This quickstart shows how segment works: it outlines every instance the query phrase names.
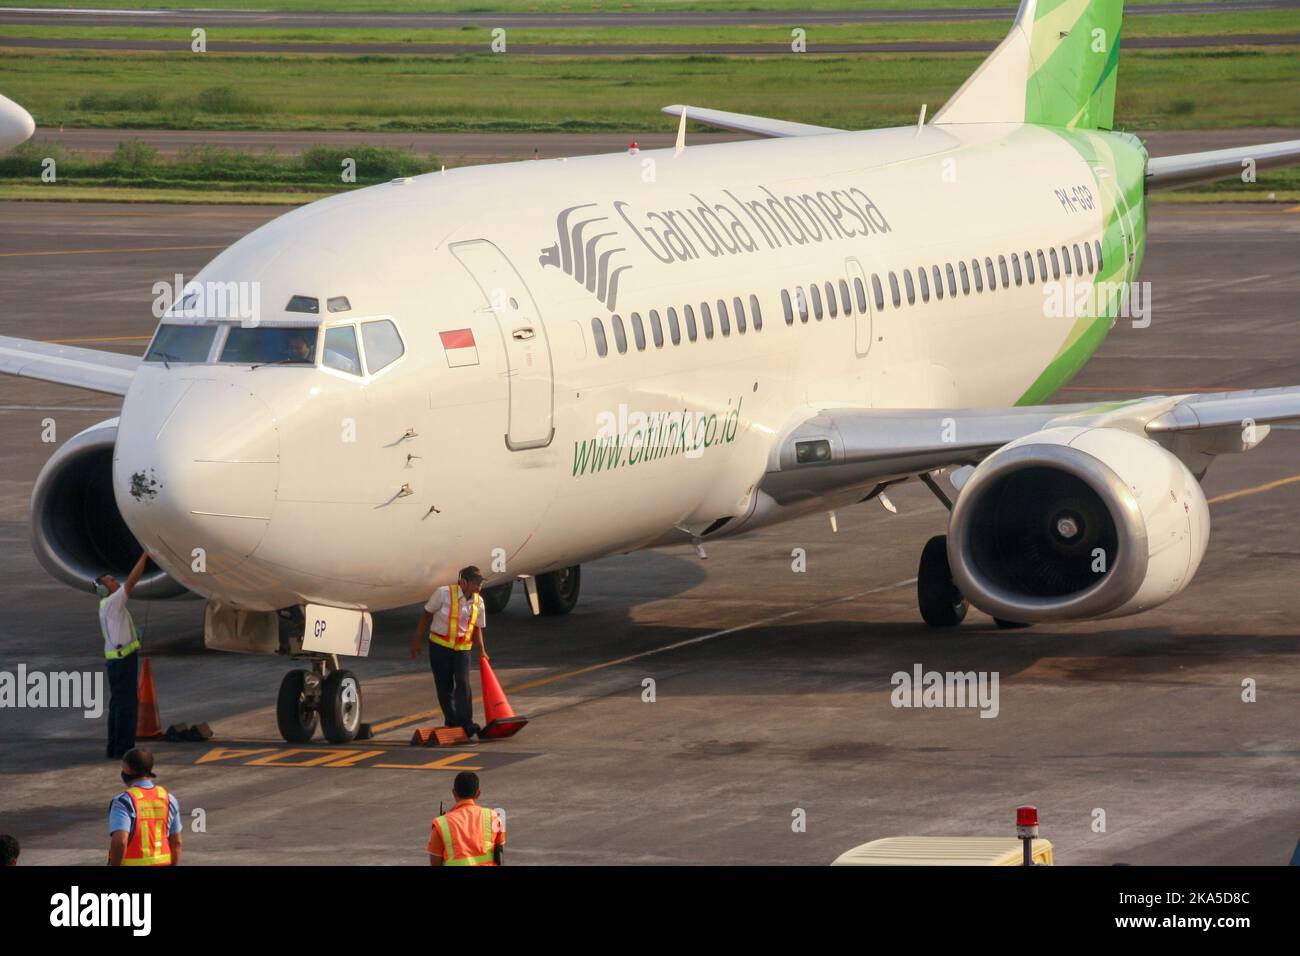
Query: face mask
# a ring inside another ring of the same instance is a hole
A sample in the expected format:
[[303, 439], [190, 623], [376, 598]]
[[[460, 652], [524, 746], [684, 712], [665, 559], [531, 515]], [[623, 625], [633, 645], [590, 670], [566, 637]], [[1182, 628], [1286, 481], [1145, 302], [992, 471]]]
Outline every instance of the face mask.
[[97, 596], [102, 599], [108, 597], [110, 593], [106, 585], [97, 582], [96, 587]]
[[132, 781], [136, 778], [132, 775], [125, 772], [121, 772], [120, 776], [124, 784], [129, 786]]

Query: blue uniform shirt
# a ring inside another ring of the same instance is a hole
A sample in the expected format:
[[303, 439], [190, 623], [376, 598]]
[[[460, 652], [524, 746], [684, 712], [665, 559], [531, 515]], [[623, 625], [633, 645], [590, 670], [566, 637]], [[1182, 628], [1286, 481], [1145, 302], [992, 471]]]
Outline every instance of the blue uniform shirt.
[[[109, 823], [109, 832], [123, 831], [129, 834], [133, 832], [135, 823], [135, 809], [130, 794], [123, 790], [110, 804]], [[180, 808], [175, 794], [168, 791], [168, 811], [167, 832], [170, 837], [181, 832]], [[131, 785], [146, 789], [152, 789], [155, 785], [151, 779], [146, 778], [132, 781]]]

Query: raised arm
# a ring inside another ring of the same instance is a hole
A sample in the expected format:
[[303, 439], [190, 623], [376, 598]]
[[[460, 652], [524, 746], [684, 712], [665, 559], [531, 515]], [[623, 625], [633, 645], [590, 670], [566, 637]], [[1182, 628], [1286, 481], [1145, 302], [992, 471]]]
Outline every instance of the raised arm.
[[143, 552], [123, 584], [127, 596], [129, 597], [142, 576], [149, 559], [148, 552]]

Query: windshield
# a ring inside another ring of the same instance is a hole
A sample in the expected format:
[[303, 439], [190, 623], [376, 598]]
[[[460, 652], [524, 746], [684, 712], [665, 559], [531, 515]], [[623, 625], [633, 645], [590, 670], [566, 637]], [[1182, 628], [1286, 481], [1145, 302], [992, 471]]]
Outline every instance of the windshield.
[[158, 329], [154, 339], [144, 359], [147, 362], [179, 362], [202, 363], [207, 361], [216, 330], [216, 326], [175, 325], [161, 324]]
[[231, 327], [220, 357], [220, 362], [259, 364], [294, 364], [313, 365], [315, 361], [318, 330], [314, 328], [276, 327], [261, 327], [247, 328], [235, 326]]

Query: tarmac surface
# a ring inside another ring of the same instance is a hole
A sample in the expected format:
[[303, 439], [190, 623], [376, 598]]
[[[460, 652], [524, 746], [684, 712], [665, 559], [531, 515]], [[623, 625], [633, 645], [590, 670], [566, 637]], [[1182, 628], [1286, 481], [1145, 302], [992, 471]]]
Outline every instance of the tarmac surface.
[[[799, 25], [905, 22], [939, 22], [1012, 19], [1015, 8], [1010, 4], [999, 7], [820, 11], [772, 10], [557, 13], [498, 13], [488, 11], [456, 14], [398, 13], [275, 12], [247, 10], [149, 10], [10, 8], [0, 9], [0, 24], [103, 26], [218, 26], [338, 28], [385, 27], [420, 29], [461, 28], [468, 26], [545, 28], [762, 25], [786, 25], [797, 19]], [[1246, 0], [1234, 2], [1126, 4], [1125, 15], [1184, 14], [1261, 11], [1300, 8], [1300, 0]]]
[[[178, 794], [186, 821], [185, 863], [424, 863], [429, 825], [458, 768], [482, 767], [484, 802], [506, 810], [509, 863], [826, 863], [855, 844], [895, 834], [1012, 835], [1015, 806], [1035, 802], [1059, 864], [1285, 864], [1300, 836], [1300, 634], [1293, 594], [1299, 569], [1300, 431], [1278, 429], [1253, 453], [1220, 459], [1205, 481], [1213, 521], [1210, 548], [1192, 586], [1171, 603], [1135, 618], [1000, 632], [975, 610], [956, 631], [930, 631], [918, 621], [912, 579], [923, 542], [944, 529], [944, 509], [921, 487], [895, 490], [896, 516], [873, 504], [840, 513], [838, 535], [821, 516], [710, 545], [704, 562], [687, 546], [608, 559], [585, 566], [581, 605], [567, 618], [530, 619], [521, 596], [488, 622], [488, 649], [516, 710], [533, 719], [513, 740], [440, 751], [406, 747], [412, 727], [437, 723], [428, 664], [406, 658], [418, 608], [377, 614], [373, 656], [354, 663], [378, 738], [341, 747], [284, 745], [274, 728], [273, 699], [288, 662], [205, 651], [198, 600], [135, 605], [156, 678], [163, 722], [210, 720], [218, 736], [207, 744], [156, 744], [159, 779]], [[1058, 398], [1075, 401], [1198, 389], [1300, 384], [1300, 206], [1164, 205], [1154, 208], [1144, 278], [1152, 283], [1152, 324], [1140, 330], [1120, 321], [1094, 360]], [[197, 270], [223, 246], [281, 211], [263, 208], [0, 203], [0, 286], [7, 292], [0, 333], [138, 352], [153, 328], [151, 283]], [[0, 377], [0, 581], [0, 671], [101, 671], [94, 598], [51, 581], [29, 551], [27, 523], [31, 483], [54, 446], [40, 442], [45, 418], [55, 419], [58, 442], [115, 413], [116, 400], [44, 383]], [[106, 854], [106, 804], [119, 789], [117, 764], [103, 759], [105, 718], [85, 719], [79, 710], [1, 710], [0, 830], [20, 837], [24, 863], [101, 864]], [[971, 709], [894, 709], [890, 675], [924, 669], [998, 672], [999, 716], [987, 720]], [[791, 573], [791, 549], [807, 549], [807, 573]], [[1256, 682], [1257, 702], [1241, 700], [1246, 679]]]

